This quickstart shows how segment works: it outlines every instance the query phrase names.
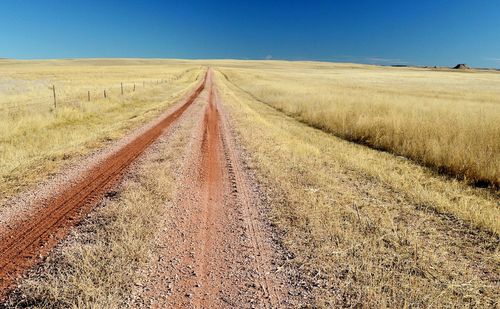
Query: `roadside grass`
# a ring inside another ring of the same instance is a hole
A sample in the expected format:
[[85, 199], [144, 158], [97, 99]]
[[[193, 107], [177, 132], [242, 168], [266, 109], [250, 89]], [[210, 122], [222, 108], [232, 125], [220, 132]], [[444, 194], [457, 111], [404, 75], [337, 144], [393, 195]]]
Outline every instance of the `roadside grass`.
[[100, 207], [71, 232], [70, 236], [54, 250], [40, 266], [29, 273], [27, 278], [23, 280], [9, 300], [12, 305], [40, 308], [119, 308], [135, 306], [140, 296], [135, 296], [135, 292], [147, 279], [146, 266], [159, 258], [154, 249], [154, 239], [160, 229], [164, 217], [168, 215], [168, 209], [175, 195], [175, 172], [181, 163], [182, 153], [186, 150], [194, 120], [179, 126], [176, 132], [157, 144], [142, 158], [126, 180], [117, 188], [115, 197], [108, 197]]
[[[475, 226], [500, 234], [500, 216], [498, 198], [498, 192], [483, 190], [467, 186], [461, 181], [436, 176], [425, 167], [421, 167], [402, 157], [394, 157], [392, 154], [374, 151], [382, 158], [387, 158], [382, 160], [362, 155], [367, 152], [366, 147], [354, 148], [348, 141], [345, 145], [350, 145], [350, 154], [345, 154], [343, 160], [347, 160], [358, 169], [369, 175], [377, 178], [394, 188], [403, 192], [411, 198], [440, 212], [453, 215]], [[233, 83], [229, 81], [232, 89], [238, 93], [239, 98], [256, 101], [254, 96]], [[225, 84], [229, 82], [224, 78]]]
[[252, 68], [248, 65], [233, 63], [221, 63], [221, 69], [229, 80], [262, 101], [306, 123], [346, 139], [403, 156], [439, 171], [479, 185], [500, 186], [500, 110], [500, 74], [496, 72], [460, 72], [338, 64], [270, 62], [267, 66]]
[[410, 161], [343, 140], [302, 123], [258, 101], [231, 83], [218, 72], [217, 80], [224, 103], [229, 111], [239, 139], [249, 155], [250, 168], [254, 168], [270, 203], [270, 216], [280, 232], [285, 246], [293, 255], [286, 265], [299, 269], [315, 295], [316, 306], [324, 308], [340, 307], [393, 308], [428, 307], [496, 307], [500, 298], [498, 276], [500, 261], [499, 243], [500, 221], [497, 197], [488, 190], [473, 188], [461, 182], [440, 176]]
[[[152, 119], [195, 85], [203, 70], [199, 65], [172, 61], [160, 62], [156, 61], [110, 60], [90, 60], [60, 61], [0, 61], [0, 68], [0, 170], [0, 202], [55, 171], [64, 163], [72, 162], [82, 155], [124, 135], [132, 129]], [[48, 86], [55, 83], [58, 94], [58, 106], [55, 110], [52, 105], [52, 95]], [[91, 101], [87, 103], [87, 88], [93, 91]], [[124, 82], [125, 93], [121, 96], [120, 81]], [[101, 92], [106, 86], [108, 98], [104, 99]], [[132, 81], [137, 82], [136, 91], [132, 91]]]

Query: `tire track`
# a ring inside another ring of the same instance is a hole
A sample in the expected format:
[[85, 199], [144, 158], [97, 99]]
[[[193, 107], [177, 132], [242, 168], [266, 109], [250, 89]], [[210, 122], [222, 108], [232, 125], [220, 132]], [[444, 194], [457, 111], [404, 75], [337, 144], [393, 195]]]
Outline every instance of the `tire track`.
[[47, 254], [67, 232], [70, 227], [74, 225], [87, 213], [93, 208], [104, 195], [121, 177], [126, 169], [139, 156], [175, 121], [184, 113], [206, 87], [207, 74], [204, 79], [192, 94], [187, 98], [181, 106], [121, 148], [87, 171], [79, 180], [55, 193], [47, 199], [35, 201], [36, 208], [29, 217], [20, 219], [10, 229], [3, 231], [0, 237], [0, 297], [4, 296], [8, 289], [17, 277]]
[[286, 295], [287, 285], [274, 275], [271, 268], [275, 253], [269, 242], [270, 236], [266, 232], [257, 209], [258, 197], [252, 190], [253, 186], [247, 178], [242, 166], [231, 135], [213, 79], [211, 70], [208, 71], [206, 92], [199, 98], [205, 100], [204, 113], [200, 116], [198, 128], [193, 133], [193, 142], [182, 173], [178, 201], [169, 214], [169, 224], [159, 246], [164, 247], [159, 267], [160, 271], [152, 275], [159, 278], [151, 289], [156, 290], [153, 294], [155, 308], [274, 308], [283, 306], [281, 295]]
[[[255, 258], [251, 260], [253, 267], [257, 272], [257, 280], [262, 292], [261, 298], [266, 308], [274, 308], [281, 303], [280, 295], [276, 290], [275, 284], [269, 276], [269, 269], [266, 269], [266, 257], [269, 258], [270, 252], [266, 252], [266, 246], [262, 243], [265, 236], [261, 233], [258, 233], [263, 230], [258, 228], [260, 223], [258, 220], [259, 215], [256, 208], [251, 204], [252, 198], [250, 187], [244, 174], [243, 169], [237, 157], [233, 140], [227, 137], [227, 133], [222, 136], [222, 141], [224, 148], [224, 154], [231, 182], [232, 192], [235, 200], [241, 207], [246, 228], [248, 232]], [[224, 117], [221, 122], [224, 132], [229, 132], [227, 120]], [[217, 101], [219, 101], [217, 92], [216, 94]]]

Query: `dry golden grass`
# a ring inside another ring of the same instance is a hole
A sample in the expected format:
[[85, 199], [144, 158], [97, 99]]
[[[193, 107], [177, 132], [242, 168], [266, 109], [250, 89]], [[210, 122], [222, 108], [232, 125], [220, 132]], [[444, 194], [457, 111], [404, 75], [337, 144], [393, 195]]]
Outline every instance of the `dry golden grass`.
[[[113, 308], [136, 307], [141, 303], [140, 295], [136, 295], [141, 286], [147, 279], [147, 267], [159, 258], [155, 250], [154, 238], [158, 233], [175, 195], [175, 172], [181, 163], [183, 153], [187, 150], [192, 130], [197, 119], [193, 118], [186, 121], [173, 133], [146, 155], [128, 178], [116, 189], [117, 195], [107, 200], [79, 226], [72, 233], [42, 264], [38, 269], [33, 270], [10, 297], [9, 303], [18, 307], [53, 308]], [[142, 304], [146, 307], [150, 304]]]
[[[500, 263], [499, 241], [500, 221], [497, 197], [488, 190], [473, 188], [461, 182], [437, 175], [408, 160], [345, 141], [299, 122], [256, 100], [218, 74], [217, 79], [225, 105], [230, 113], [240, 140], [250, 157], [250, 163], [269, 198], [272, 219], [281, 232], [285, 246], [295, 256], [287, 263], [301, 270], [304, 279], [313, 289], [317, 307], [413, 308], [456, 307], [497, 307], [500, 288], [497, 280]], [[495, 233], [481, 231], [453, 217], [437, 213], [433, 209], [448, 212]]]
[[[25, 187], [40, 180], [44, 176], [60, 167], [62, 161], [66, 162], [101, 146], [106, 142], [120, 137], [133, 128], [157, 115], [195, 84], [197, 78], [202, 78], [203, 68], [197, 64], [180, 61], [142, 60], [95, 60], [20, 61], [0, 60], [0, 201]], [[57, 109], [53, 109], [51, 86], [56, 86], [58, 105]], [[87, 91], [91, 91], [91, 101], [87, 102]], [[103, 89], [106, 89], [108, 98], [103, 98]], [[124, 94], [120, 95], [122, 81], [124, 86]], [[137, 88], [133, 92], [134, 82]]]
[[[500, 265], [500, 215], [497, 192], [468, 186], [465, 182], [441, 176], [409, 160], [346, 141], [302, 123], [297, 119], [343, 137], [367, 143], [388, 141], [395, 131], [400, 141], [411, 141], [411, 145], [433, 149], [430, 153], [440, 153], [416, 135], [401, 135], [414, 125], [412, 118], [420, 119], [421, 131], [449, 142], [447, 138], [456, 133], [456, 144], [470, 140], [471, 128], [478, 123], [478, 105], [485, 128], [477, 134], [477, 143], [470, 144], [470, 154], [487, 141], [498, 147], [497, 135], [485, 137], [498, 115], [498, 90], [489, 83], [498, 77], [490, 73], [458, 73], [311, 63], [211, 61], [207, 62], [120, 60], [91, 60], [30, 63], [0, 63], [0, 75], [22, 82], [12, 93], [15, 102], [27, 102], [18, 118], [11, 114], [1, 115], [14, 135], [0, 132], [2, 192], [16, 184], [40, 180], [37, 164], [42, 166], [40, 175], [56, 169], [68, 155], [76, 157], [101, 145], [104, 140], [117, 138], [133, 127], [151, 118], [173, 101], [172, 96], [186, 91], [201, 72], [200, 65], [215, 65], [230, 78], [230, 83], [218, 72], [217, 81], [241, 143], [250, 155], [250, 162], [269, 199], [271, 218], [280, 231], [284, 245], [294, 256], [287, 264], [301, 270], [302, 279], [312, 287], [317, 307], [429, 307], [497, 307], [500, 298], [498, 276]], [[116, 199], [109, 201], [78, 228], [20, 288], [27, 305], [38, 307], [94, 307], [115, 308], [129, 305], [135, 285], [142, 281], [143, 271], [152, 255], [152, 241], [161, 217], [166, 215], [165, 202], [172, 198], [175, 185], [173, 173], [191, 128], [187, 126], [158, 151], [146, 158], [135, 177], [127, 180]], [[51, 74], [84, 94], [76, 101], [51, 112], [50, 82], [33, 86]], [[167, 79], [167, 83], [143, 89], [137, 84], [137, 94], [119, 96], [119, 83], [125, 74], [129, 87], [137, 75], [152, 81]], [[319, 121], [329, 123], [333, 119], [353, 121], [356, 126], [342, 126], [352, 131], [351, 136], [376, 129], [379, 135], [358, 139], [333, 131], [337, 126], [327, 127]], [[114, 86], [107, 101], [84, 103], [87, 85], [95, 85], [96, 92], [111, 80]], [[444, 125], [431, 123], [438, 114], [451, 128], [447, 131], [431, 131]], [[49, 95], [42, 105], [27, 105], [47, 91]], [[489, 160], [496, 164], [499, 152], [493, 147]], [[397, 112], [404, 112], [403, 121], [396, 122]], [[1, 101], [9, 90], [0, 87]], [[13, 106], [12, 100], [5, 100], [0, 106]], [[464, 91], [459, 87], [472, 85], [474, 90]], [[471, 125], [462, 120], [470, 112]], [[32, 95], [21, 94], [34, 86]], [[457, 146], [458, 155], [464, 157], [461, 146]], [[491, 174], [498, 178], [497, 165]], [[73, 84], [69, 82], [70, 76], [77, 76]], [[429, 74], [437, 74], [437, 79], [428, 78]], [[485, 164], [484, 155], [477, 161]], [[164, 76], [181, 76], [178, 80]], [[289, 118], [275, 108], [293, 116]]]
[[253, 67], [246, 63], [221, 63], [221, 69], [229, 80], [262, 101], [304, 122], [348, 140], [365, 144], [409, 158], [437, 170], [475, 183], [500, 184], [500, 86], [500, 73], [492, 71], [487, 72], [481, 71], [461, 72], [339, 64], [269, 62], [267, 66], [262, 63], [255, 63]]

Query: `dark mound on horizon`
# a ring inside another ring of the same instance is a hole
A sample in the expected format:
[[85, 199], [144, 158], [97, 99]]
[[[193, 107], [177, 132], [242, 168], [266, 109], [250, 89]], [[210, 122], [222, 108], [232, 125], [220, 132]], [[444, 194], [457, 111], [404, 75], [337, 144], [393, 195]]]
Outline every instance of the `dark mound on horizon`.
[[458, 64], [454, 67], [452, 68], [455, 69], [464, 70], [471, 69], [467, 64]]

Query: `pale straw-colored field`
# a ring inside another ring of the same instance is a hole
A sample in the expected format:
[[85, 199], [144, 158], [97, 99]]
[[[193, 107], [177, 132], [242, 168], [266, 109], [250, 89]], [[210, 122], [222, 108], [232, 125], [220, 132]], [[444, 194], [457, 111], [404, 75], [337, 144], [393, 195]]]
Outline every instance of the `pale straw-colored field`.
[[[56, 60], [32, 61], [0, 60], [0, 200], [30, 184], [38, 181], [45, 175], [58, 169], [62, 163], [98, 148], [108, 141], [118, 138], [148, 120], [152, 119], [192, 87], [202, 77], [203, 69], [200, 65], [183, 61], [165, 60], [154, 60], [91, 59], [87, 60]], [[54, 107], [53, 86], [56, 90], [56, 104]]]
[[493, 71], [463, 71], [384, 67], [344, 64], [272, 62], [259, 62], [252, 67], [241, 64], [237, 69], [228, 64], [222, 71], [230, 81], [259, 100], [308, 124], [348, 140], [406, 157], [440, 172], [481, 185], [493, 185], [498, 187], [500, 180], [500, 73]]
[[[412, 160], [337, 137], [324, 128], [318, 129], [311, 126], [305, 117], [317, 109], [317, 119], [335, 119], [335, 108], [342, 112], [342, 103], [335, 103], [335, 91], [315, 93], [314, 89], [325, 91], [330, 87], [321, 81], [330, 79], [330, 86], [340, 92], [346, 87], [344, 99], [354, 103], [358, 90], [366, 107], [370, 104], [367, 89], [348, 88], [341, 76], [337, 76], [333, 65], [319, 78], [324, 68], [312, 68], [318, 64], [266, 64], [252, 64], [259, 69], [248, 69], [246, 62], [238, 69], [232, 69], [236, 63], [219, 64], [217, 81], [225, 107], [232, 117], [236, 133], [248, 156], [248, 165], [253, 169], [269, 205], [270, 218], [279, 232], [281, 243], [291, 255], [282, 264], [300, 270], [295, 282], [311, 288], [315, 308], [459, 308], [470, 307], [493, 308], [498, 306], [499, 292], [498, 283], [500, 216], [497, 190], [472, 186], [468, 183], [436, 172]], [[372, 76], [374, 86], [370, 89], [374, 99], [391, 98], [386, 92], [377, 93], [377, 75], [366, 68], [339, 68], [338, 75]], [[374, 122], [393, 112], [387, 104], [386, 113], [372, 114], [358, 110], [359, 119]], [[407, 107], [416, 115], [423, 110], [408, 103]], [[372, 68], [383, 76], [392, 69]], [[278, 100], [284, 113], [272, 107]], [[401, 112], [401, 117], [411, 122], [411, 115]], [[289, 112], [303, 107], [303, 115]], [[494, 135], [484, 141], [494, 145]], [[483, 119], [492, 119], [495, 115], [484, 115]], [[415, 74], [403, 70], [399, 75]], [[424, 75], [435, 72], [415, 72]], [[435, 125], [428, 120], [422, 124]], [[395, 108], [406, 106], [394, 103]], [[365, 86], [371, 81], [364, 79]]]

